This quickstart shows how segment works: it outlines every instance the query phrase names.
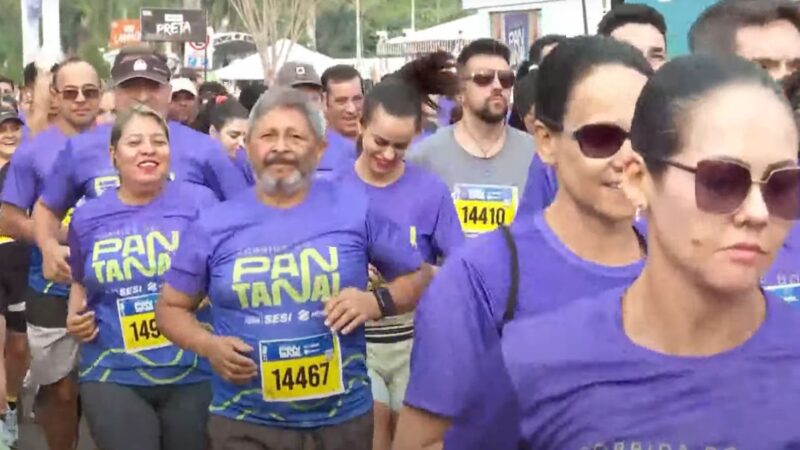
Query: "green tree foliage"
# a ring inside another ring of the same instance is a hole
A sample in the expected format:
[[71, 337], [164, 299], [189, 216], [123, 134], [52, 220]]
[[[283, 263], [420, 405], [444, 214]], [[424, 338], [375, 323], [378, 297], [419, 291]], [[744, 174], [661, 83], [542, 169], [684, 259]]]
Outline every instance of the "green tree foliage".
[[0, 30], [3, 30], [3, 36], [0, 40], [0, 74], [8, 76], [19, 82], [22, 77], [22, 66], [21, 61], [22, 43], [20, 17], [20, 0], [0, 0], [0, 11], [4, 11], [0, 16]]
[[[317, 45], [319, 51], [333, 57], [354, 57], [356, 47], [355, 0], [326, 0], [318, 11], [317, 28]], [[362, 28], [362, 36], [365, 56], [371, 56], [375, 54], [377, 39], [376, 33], [383, 30], [388, 31], [390, 37], [402, 35], [402, 30], [411, 27], [411, 0], [361, 0]], [[465, 14], [461, 7], [461, 0], [416, 0], [416, 28], [421, 29], [461, 17]]]
[[[62, 43], [65, 53], [79, 55], [95, 64], [104, 76], [107, 69], [102, 63], [102, 52], [107, 46], [111, 22], [116, 19], [137, 18], [142, 7], [180, 7], [182, 0], [61, 0], [61, 27]], [[318, 50], [333, 57], [353, 57], [355, 53], [355, 0], [322, 0], [317, 11], [316, 33]], [[374, 55], [377, 42], [377, 31], [386, 30], [393, 36], [401, 35], [403, 29], [410, 27], [410, 0], [362, 0], [362, 31], [365, 56]], [[3, 32], [3, 37], [0, 41], [0, 72], [19, 80], [22, 72], [21, 56], [22, 50], [19, 0], [0, 0], [0, 28]], [[461, 0], [416, 0], [416, 26], [420, 29], [464, 15], [461, 7]], [[203, 8], [209, 13], [209, 23], [216, 29], [238, 30], [242, 29], [240, 20], [228, 0], [202, 0]]]

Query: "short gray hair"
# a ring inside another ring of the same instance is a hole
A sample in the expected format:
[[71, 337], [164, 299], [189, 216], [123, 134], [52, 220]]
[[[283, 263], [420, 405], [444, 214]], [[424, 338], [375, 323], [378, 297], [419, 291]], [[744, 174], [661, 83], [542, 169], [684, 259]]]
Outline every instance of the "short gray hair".
[[252, 133], [253, 128], [258, 120], [272, 111], [279, 108], [289, 108], [294, 109], [302, 113], [306, 118], [315, 136], [319, 140], [324, 140], [325, 128], [322, 113], [318, 105], [305, 93], [299, 90], [292, 88], [280, 86], [274, 86], [262, 94], [254, 106], [249, 117], [248, 130], [248, 134]]

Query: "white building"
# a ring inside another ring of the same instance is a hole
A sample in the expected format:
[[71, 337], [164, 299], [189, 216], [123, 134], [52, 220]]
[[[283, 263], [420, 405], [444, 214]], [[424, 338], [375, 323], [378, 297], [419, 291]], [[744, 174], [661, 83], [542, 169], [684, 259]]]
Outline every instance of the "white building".
[[611, 0], [462, 0], [463, 9], [488, 14], [492, 37], [506, 43], [512, 50], [514, 63], [526, 58], [529, 46], [536, 38], [549, 34], [560, 34], [570, 36], [595, 33], [597, 25], [603, 16], [611, 7]]

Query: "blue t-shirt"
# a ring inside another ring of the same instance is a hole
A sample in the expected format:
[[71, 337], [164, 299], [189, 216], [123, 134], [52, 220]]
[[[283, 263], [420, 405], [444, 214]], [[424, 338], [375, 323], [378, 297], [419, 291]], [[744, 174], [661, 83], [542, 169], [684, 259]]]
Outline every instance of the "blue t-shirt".
[[523, 319], [506, 325], [502, 346], [507, 368], [513, 382], [521, 413], [522, 449], [551, 450], [574, 449], [738, 449], [792, 449], [800, 447], [800, 428], [797, 423], [800, 407], [800, 315], [778, 299], [767, 297], [765, 321], [752, 337], [734, 349], [710, 357], [681, 357], [655, 352], [633, 343], [625, 333], [622, 323], [621, 299], [625, 288], [618, 288], [574, 303], [554, 314]]
[[377, 187], [364, 182], [352, 168], [348, 175], [348, 181], [353, 181], [364, 187], [370, 199], [370, 203], [377, 212], [407, 229], [410, 242], [417, 248], [426, 262], [434, 265], [441, 258], [449, 256], [465, 239], [450, 193], [446, 185], [439, 177], [428, 171], [410, 163], [406, 163], [403, 175], [393, 183], [384, 187]]
[[[54, 169], [45, 182], [41, 198], [48, 208], [58, 213], [63, 213], [83, 197], [90, 199], [97, 197], [104, 191], [118, 186], [118, 179], [109, 152], [111, 125], [102, 125], [89, 132], [72, 137], [67, 143], [65, 150], [59, 153]], [[171, 156], [170, 169], [175, 180], [203, 185], [212, 190], [219, 199], [224, 200], [247, 188], [246, 179], [225, 152], [220, 143], [207, 136], [176, 122], [169, 122]]]
[[[445, 449], [515, 449], [517, 435], [513, 394], [500, 351], [500, 335], [511, 282], [510, 257], [507, 245], [500, 231], [494, 231], [470, 240], [445, 262], [418, 305], [415, 322], [415, 340], [411, 358], [411, 371], [405, 401], [410, 406], [453, 419], [453, 427], [446, 437]], [[541, 213], [535, 216], [523, 216], [510, 227], [518, 249], [519, 273], [519, 287], [515, 318], [547, 313], [562, 308], [575, 300], [602, 290], [629, 284], [637, 277], [643, 266], [642, 262], [620, 267], [603, 266], [583, 260], [568, 249], [553, 232]]]
[[253, 170], [250, 164], [248, 156], [246, 150], [241, 147], [237, 147], [234, 162], [236, 166], [242, 173], [248, 185], [251, 186], [255, 185], [255, 178]]
[[203, 213], [185, 234], [184, 240], [194, 245], [180, 247], [166, 280], [171, 287], [192, 296], [206, 292], [212, 304], [211, 312], [215, 335], [240, 337], [255, 350], [249, 356], [259, 366], [259, 375], [246, 385], [231, 384], [216, 375], [212, 378], [213, 398], [210, 413], [251, 423], [289, 428], [307, 428], [338, 424], [367, 413], [372, 407], [371, 392], [365, 364], [365, 342], [363, 326], [348, 335], [333, 334], [325, 325], [323, 301], [348, 287], [365, 289], [368, 281], [368, 264], [372, 264], [389, 280], [416, 271], [423, 261], [410, 243], [405, 230], [374, 211], [364, 190], [354, 184], [316, 180], [302, 204], [289, 209], [274, 208], [261, 203], [254, 189]]
[[761, 284], [765, 290], [780, 298], [796, 307], [800, 308], [800, 224], [796, 224], [790, 231], [782, 246], [778, 252], [772, 265], [767, 273], [761, 278]]
[[536, 214], [543, 210], [551, 204], [555, 197], [558, 187], [557, 178], [554, 169], [543, 162], [537, 153], [534, 157], [530, 166], [525, 188], [518, 211], [518, 215], [523, 214]]
[[183, 230], [197, 217], [199, 211], [218, 203], [215, 194], [203, 186], [188, 183], [168, 182], [162, 193], [146, 206], [132, 206], [121, 203], [116, 189], [109, 189], [99, 197], [77, 208], [69, 230], [70, 262], [73, 278], [87, 289], [87, 309], [94, 311], [99, 334], [93, 341], [81, 344], [79, 372], [81, 382], [94, 381], [143, 386], [190, 383], [208, 380], [208, 372], [198, 371], [199, 359], [197, 355], [173, 346], [158, 330], [155, 323], [155, 307], [164, 276], [179, 245], [194, 245], [182, 239]]
[[328, 144], [317, 167], [317, 178], [330, 180], [345, 175], [352, 168], [357, 156], [356, 145], [355, 140], [346, 137], [331, 128], [327, 128], [325, 137]]
[[[7, 176], [2, 191], [2, 201], [27, 211], [31, 211], [42, 192], [44, 185], [47, 181], [59, 152], [65, 148], [68, 138], [57, 126], [51, 126], [34, 137], [23, 140], [12, 156]], [[37, 246], [32, 246], [31, 261], [29, 272], [28, 284], [34, 291], [57, 296], [67, 296], [69, 291], [69, 285], [56, 284], [44, 278], [42, 264], [42, 254]], [[69, 215], [66, 216], [65, 223], [69, 222]]]

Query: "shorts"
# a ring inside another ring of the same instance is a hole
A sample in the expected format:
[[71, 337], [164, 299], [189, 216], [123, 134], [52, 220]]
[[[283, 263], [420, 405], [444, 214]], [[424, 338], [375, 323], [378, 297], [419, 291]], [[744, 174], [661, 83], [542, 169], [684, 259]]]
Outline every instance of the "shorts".
[[66, 328], [44, 328], [29, 323], [27, 333], [31, 356], [30, 369], [32, 385], [45, 386], [51, 385], [71, 375], [75, 370], [77, 366], [79, 342], [67, 333]]
[[367, 361], [368, 373], [371, 383], [373, 397], [375, 401], [385, 404], [394, 411], [398, 411], [402, 408], [406, 389], [410, 376], [410, 362], [413, 339], [408, 339], [392, 343], [367, 343]]
[[28, 277], [28, 268], [0, 268], [0, 309], [5, 316], [7, 330], [19, 333], [26, 333], [26, 311], [25, 298], [27, 289]]
[[266, 450], [281, 449], [304, 450], [371, 450], [373, 442], [373, 414], [370, 410], [368, 413], [344, 423], [316, 428], [306, 428], [302, 429], [270, 427], [232, 419], [215, 415], [210, 416], [208, 427], [211, 444], [211, 450]]
[[208, 382], [179, 385], [145, 386], [130, 386], [111, 383], [87, 382], [80, 385], [81, 402], [92, 437], [98, 448], [118, 450], [207, 450], [207, 437], [208, 407], [211, 400], [211, 388]]

